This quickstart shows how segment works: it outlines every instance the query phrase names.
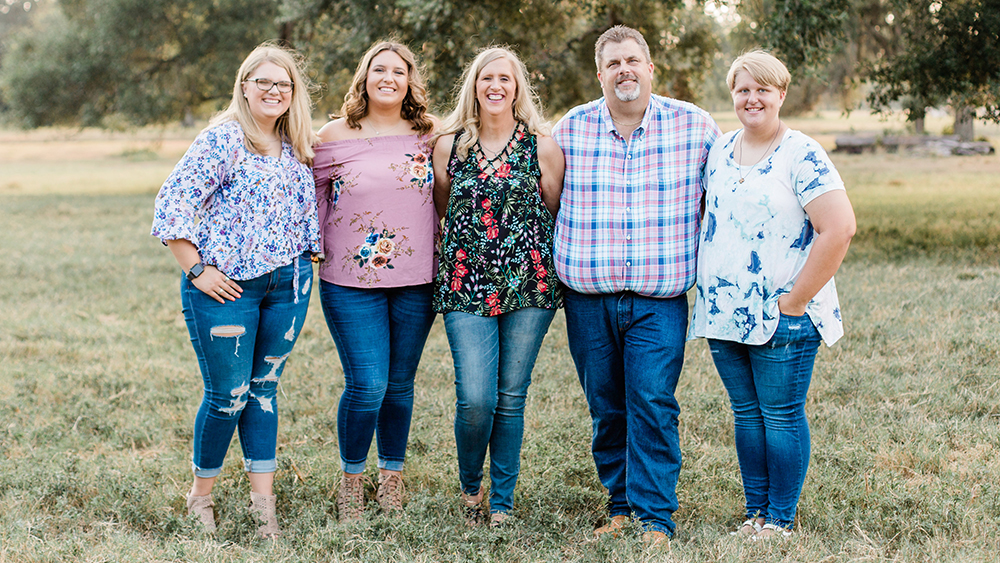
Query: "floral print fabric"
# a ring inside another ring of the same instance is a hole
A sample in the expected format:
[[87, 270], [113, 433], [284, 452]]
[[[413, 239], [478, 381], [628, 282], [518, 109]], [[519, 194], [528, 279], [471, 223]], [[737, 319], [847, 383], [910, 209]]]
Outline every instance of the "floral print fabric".
[[313, 177], [309, 167], [295, 158], [292, 146], [285, 141], [279, 157], [255, 154], [245, 147], [243, 130], [235, 120], [204, 130], [192, 144], [162, 186], [156, 198], [151, 234], [164, 241], [182, 239], [190, 240], [198, 249], [202, 261], [217, 268], [233, 280], [250, 280], [290, 263], [305, 251], [319, 252], [319, 238]]
[[[826, 153], [814, 140], [798, 131], [788, 130], [777, 148], [766, 160], [750, 168], [743, 166], [744, 183], [740, 183], [740, 170], [733, 153], [737, 132], [728, 133], [709, 153], [705, 217], [701, 226], [697, 273], [697, 293], [689, 337], [702, 337], [760, 345], [768, 342], [777, 328], [780, 315], [777, 304], [780, 295], [789, 292], [800, 274], [815, 240], [815, 232], [804, 207], [815, 198], [830, 191], [844, 189], [843, 182]], [[807, 305], [807, 314], [827, 345], [832, 345], [844, 334], [835, 283], [832, 278]]]
[[430, 162], [431, 149], [426, 138], [414, 134], [328, 142], [317, 145], [314, 166], [316, 190], [325, 259], [319, 270], [321, 279], [343, 286], [360, 288], [397, 287], [426, 284], [433, 280], [435, 265], [435, 234], [438, 222], [432, 199], [433, 174]]
[[556, 308], [562, 305], [562, 290], [555, 273], [552, 257], [553, 218], [544, 205], [539, 190], [540, 169], [538, 162], [536, 137], [527, 132], [523, 124], [519, 124], [502, 163], [489, 166], [477, 144], [464, 161], [459, 159], [453, 146], [447, 169], [452, 181], [442, 237], [438, 274], [434, 288], [434, 309], [439, 312], [459, 311], [482, 316], [493, 316], [527, 307]]

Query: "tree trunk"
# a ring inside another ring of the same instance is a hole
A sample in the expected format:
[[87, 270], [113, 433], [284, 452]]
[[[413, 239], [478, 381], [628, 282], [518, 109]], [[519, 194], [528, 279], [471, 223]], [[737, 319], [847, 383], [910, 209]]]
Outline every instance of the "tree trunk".
[[954, 134], [958, 136], [962, 141], [969, 142], [974, 140], [974, 125], [975, 109], [970, 106], [960, 106], [955, 109]]

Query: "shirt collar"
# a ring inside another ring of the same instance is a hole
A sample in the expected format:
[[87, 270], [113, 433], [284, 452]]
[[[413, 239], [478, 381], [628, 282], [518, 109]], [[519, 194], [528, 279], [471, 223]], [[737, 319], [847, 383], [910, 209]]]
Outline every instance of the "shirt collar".
[[[608, 104], [606, 98], [601, 98], [601, 109], [600, 113], [602, 122], [601, 130], [609, 133], [614, 132], [622, 136], [618, 131], [615, 123], [611, 116]], [[636, 128], [636, 130], [642, 129], [644, 133], [648, 127], [651, 114], [651, 108], [653, 101], [653, 96], [651, 94], [642, 120]]]

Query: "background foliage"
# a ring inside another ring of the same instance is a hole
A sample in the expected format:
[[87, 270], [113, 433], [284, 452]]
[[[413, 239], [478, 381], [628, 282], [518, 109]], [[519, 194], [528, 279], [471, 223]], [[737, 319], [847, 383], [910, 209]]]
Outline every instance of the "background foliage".
[[422, 60], [435, 111], [443, 113], [462, 69], [483, 46], [505, 43], [521, 53], [550, 115], [600, 96], [592, 45], [601, 32], [618, 23], [638, 28], [649, 42], [658, 73], [657, 92], [697, 103], [724, 102], [728, 94], [718, 83], [735, 54], [756, 45], [772, 48], [788, 65], [796, 79], [785, 115], [812, 110], [827, 92], [848, 110], [866, 97], [876, 111], [902, 104], [919, 123], [927, 106], [983, 107], [988, 117], [1000, 120], [1000, 0], [553, 0], [163, 0], [35, 0], [30, 18], [15, 9], [0, 15], [0, 116], [25, 128], [62, 123], [118, 127], [204, 117], [227, 102], [231, 78], [239, 62], [253, 46], [266, 39], [282, 41], [302, 51], [311, 63], [310, 75], [324, 88], [317, 99], [320, 114], [337, 110], [360, 55], [376, 40], [391, 35], [411, 45]]

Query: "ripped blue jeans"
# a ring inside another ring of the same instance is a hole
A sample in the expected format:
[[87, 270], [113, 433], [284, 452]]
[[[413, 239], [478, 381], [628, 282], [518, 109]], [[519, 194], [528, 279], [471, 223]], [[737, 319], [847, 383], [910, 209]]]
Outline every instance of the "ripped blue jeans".
[[[291, 263], [259, 277], [237, 282], [244, 291], [239, 299], [221, 304], [203, 293], [182, 275], [181, 293], [184, 316], [199, 363], [204, 384], [204, 395], [195, 420], [193, 466], [195, 477], [212, 478], [220, 474], [234, 430], [238, 428], [245, 470], [252, 473], [268, 473], [276, 471], [277, 405], [277, 386], [284, 367], [304, 323], [311, 292], [312, 266], [307, 256], [299, 256]], [[299, 268], [298, 295], [294, 286], [294, 268]]]

